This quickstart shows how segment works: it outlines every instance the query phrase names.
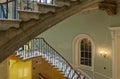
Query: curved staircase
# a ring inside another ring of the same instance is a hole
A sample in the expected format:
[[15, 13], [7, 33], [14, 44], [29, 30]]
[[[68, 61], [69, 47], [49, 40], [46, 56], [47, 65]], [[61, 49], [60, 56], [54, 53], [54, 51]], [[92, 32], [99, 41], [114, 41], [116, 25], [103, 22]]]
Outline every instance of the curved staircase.
[[[64, 75], [66, 79], [91, 79], [89, 78], [80, 72], [78, 73], [69, 63], [64, 57], [53, 48], [42, 38], [36, 38], [32, 40], [23, 46], [17, 51], [16, 52], [16, 56], [17, 56], [23, 60], [25, 61], [26, 60], [34, 58], [33, 59], [36, 57], [36, 58], [38, 57], [42, 57], [42, 59], [44, 59], [54, 67], [57, 68], [58, 71], [61, 72], [61, 76], [62, 74]], [[41, 59], [35, 59], [38, 60], [34, 62], [36, 63], [32, 63], [35, 65], [37, 63], [41, 63], [41, 61], [38, 61]], [[39, 67], [41, 67], [40, 64]], [[38, 67], [37, 69], [39, 69]]]
[[[0, 17], [0, 53], [0, 62], [1, 62], [9, 56], [20, 47], [30, 40], [34, 38], [38, 35], [50, 28], [54, 25], [67, 18], [77, 13], [86, 7], [90, 5], [99, 1], [99, 0], [95, 1], [97, 0], [51, 0], [51, 2], [45, 2], [42, 0], [6, 0], [6, 3], [5, 0], [0, 0], [4, 2], [0, 2], [0, 15], [3, 15], [1, 16]], [[8, 9], [12, 6], [14, 6], [11, 8], [13, 9], [8, 11]], [[12, 12], [12, 13], [9, 12], [13, 11]], [[48, 0], [44, 0], [46, 1]], [[43, 2], [40, 2], [41, 1]]]

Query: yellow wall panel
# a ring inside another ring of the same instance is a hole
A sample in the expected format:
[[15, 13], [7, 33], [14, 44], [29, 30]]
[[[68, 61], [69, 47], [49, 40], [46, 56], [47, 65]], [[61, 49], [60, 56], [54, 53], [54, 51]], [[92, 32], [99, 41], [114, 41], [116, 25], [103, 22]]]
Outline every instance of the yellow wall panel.
[[12, 64], [9, 70], [10, 70], [9, 73], [9, 79], [31, 79], [31, 61], [21, 62], [23, 61], [16, 62], [12, 62], [10, 61]]

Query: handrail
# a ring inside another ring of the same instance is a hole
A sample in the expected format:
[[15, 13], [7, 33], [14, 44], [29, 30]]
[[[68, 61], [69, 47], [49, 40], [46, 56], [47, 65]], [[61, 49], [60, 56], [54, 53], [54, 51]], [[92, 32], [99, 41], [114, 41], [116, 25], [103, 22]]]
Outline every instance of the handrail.
[[63, 71], [63, 73], [67, 78], [74, 79], [89, 79], [88, 77], [84, 75], [80, 72], [78, 73], [70, 64], [64, 57], [51, 46], [46, 42], [44, 38], [36, 38], [32, 40], [26, 44], [20, 49], [17, 51], [17, 56], [21, 57], [23, 60], [26, 60], [34, 57], [41, 56], [47, 60], [49, 62], [50, 62], [61, 71]]
[[46, 79], [41, 73], [37, 74], [39, 75], [39, 79]]

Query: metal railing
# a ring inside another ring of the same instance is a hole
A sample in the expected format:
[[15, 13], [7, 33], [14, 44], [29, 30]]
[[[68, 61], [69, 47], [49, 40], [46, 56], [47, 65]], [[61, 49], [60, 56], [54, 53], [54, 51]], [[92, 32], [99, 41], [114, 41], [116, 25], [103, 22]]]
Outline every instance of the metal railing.
[[29, 11], [38, 11], [38, 5], [36, 4], [40, 3], [49, 4], [54, 4], [54, 1], [52, 0], [8, 0], [4, 1], [0, 1], [0, 19], [18, 19], [18, 12], [16, 11], [20, 10], [24, 11], [22, 10]]
[[13, 19], [17, 19], [17, 0], [7, 0], [5, 1], [0, 3], [0, 18], [2, 19], [6, 19], [10, 18]]
[[83, 74], [79, 72], [79, 73], [74, 69], [64, 57], [53, 48], [42, 38], [36, 38], [32, 40], [19, 49], [16, 53], [16, 56], [18, 56], [24, 60], [30, 59], [34, 57], [40, 56], [44, 58], [53, 65], [61, 71], [67, 79], [90, 79], [88, 78]]

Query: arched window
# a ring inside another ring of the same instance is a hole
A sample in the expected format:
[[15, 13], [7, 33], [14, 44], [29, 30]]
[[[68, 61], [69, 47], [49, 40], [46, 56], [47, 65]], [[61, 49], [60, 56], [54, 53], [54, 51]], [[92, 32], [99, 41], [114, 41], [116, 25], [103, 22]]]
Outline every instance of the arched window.
[[95, 50], [93, 41], [89, 35], [83, 34], [79, 34], [81, 35], [76, 36], [74, 40], [73, 41], [73, 63], [76, 68], [80, 67], [85, 68], [87, 67], [87, 69], [90, 69], [88, 68], [93, 69], [93, 65], [94, 61], [93, 62], [94, 58], [94, 48]]

